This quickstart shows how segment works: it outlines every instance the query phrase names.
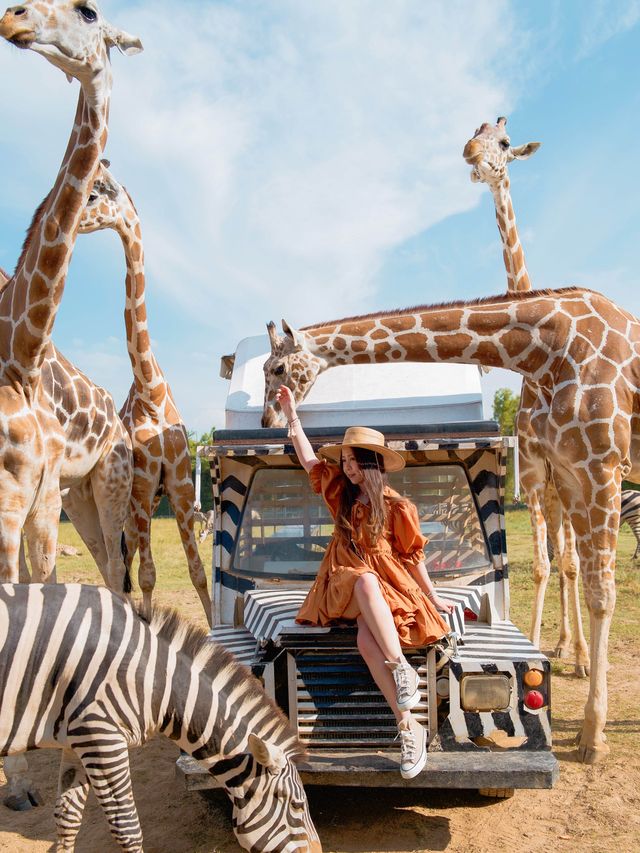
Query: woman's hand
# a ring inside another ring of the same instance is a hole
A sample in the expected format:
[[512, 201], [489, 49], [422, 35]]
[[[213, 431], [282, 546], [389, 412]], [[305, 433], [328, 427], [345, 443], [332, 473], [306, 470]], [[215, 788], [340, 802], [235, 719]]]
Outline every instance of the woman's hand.
[[281, 385], [276, 393], [276, 400], [279, 404], [284, 415], [289, 423], [290, 423], [297, 417], [295, 405], [291, 390], [285, 385]]
[[437, 610], [443, 612], [450, 614], [454, 612], [455, 608], [454, 604], [446, 601], [435, 594], [429, 595], [430, 600]]

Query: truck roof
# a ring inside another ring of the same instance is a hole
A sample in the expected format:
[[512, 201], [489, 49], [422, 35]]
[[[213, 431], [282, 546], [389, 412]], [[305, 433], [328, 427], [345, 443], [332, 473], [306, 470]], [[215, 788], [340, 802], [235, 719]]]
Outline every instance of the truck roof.
[[[297, 408], [305, 427], [333, 427], [354, 425], [379, 426], [385, 430], [394, 425], [433, 424], [479, 421], [483, 418], [482, 395], [479, 370], [476, 365], [413, 363], [402, 362], [385, 364], [345, 365], [327, 370], [318, 377], [308, 396]], [[230, 431], [260, 427], [264, 396], [263, 365], [271, 350], [267, 334], [245, 338], [239, 342], [235, 356], [223, 358], [223, 375], [231, 377], [225, 412], [225, 425]]]
[[[454, 423], [370, 425], [383, 431], [388, 445], [399, 451], [419, 451], [446, 448], [484, 448], [513, 447], [514, 437], [500, 435], [498, 424], [493, 421], [470, 421]], [[206, 459], [215, 455], [234, 456], [266, 456], [293, 452], [291, 439], [285, 429], [259, 429], [217, 430], [211, 445], [199, 447], [198, 454]], [[334, 427], [308, 427], [303, 423], [307, 435], [313, 447], [318, 448], [324, 444], [341, 441], [346, 426]]]

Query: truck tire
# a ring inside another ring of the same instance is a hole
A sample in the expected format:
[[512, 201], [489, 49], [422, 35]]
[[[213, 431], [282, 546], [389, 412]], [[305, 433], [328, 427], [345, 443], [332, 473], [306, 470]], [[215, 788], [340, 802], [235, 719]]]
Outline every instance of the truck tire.
[[497, 799], [505, 799], [513, 797], [514, 793], [514, 788], [479, 788], [478, 792], [480, 796]]

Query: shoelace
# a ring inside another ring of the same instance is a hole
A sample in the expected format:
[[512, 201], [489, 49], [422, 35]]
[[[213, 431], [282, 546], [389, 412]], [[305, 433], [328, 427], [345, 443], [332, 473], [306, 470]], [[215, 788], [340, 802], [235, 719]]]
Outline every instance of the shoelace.
[[394, 675], [398, 691], [407, 693], [409, 689], [408, 676], [408, 665], [404, 664], [400, 664], [394, 671]]
[[399, 729], [395, 739], [396, 741], [399, 737], [401, 741], [401, 755], [403, 759], [413, 759], [416, 751], [416, 746], [417, 746], [413, 731], [410, 727], [409, 729]]

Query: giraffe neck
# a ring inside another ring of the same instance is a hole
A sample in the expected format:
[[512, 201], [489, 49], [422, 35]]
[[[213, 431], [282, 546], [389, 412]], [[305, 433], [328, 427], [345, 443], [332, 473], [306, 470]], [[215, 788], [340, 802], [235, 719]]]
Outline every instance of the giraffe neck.
[[509, 292], [522, 292], [531, 290], [531, 283], [526, 266], [523, 249], [519, 238], [514, 211], [511, 198], [509, 177], [505, 175], [504, 180], [490, 187], [494, 199], [496, 219], [502, 242], [503, 254]]
[[516, 298], [512, 294], [480, 300], [475, 303], [459, 303], [414, 309], [407, 312], [346, 319], [335, 323], [301, 330], [309, 353], [323, 360], [325, 368], [351, 363], [436, 362], [452, 362], [474, 364], [510, 369], [533, 381], [541, 382], [554, 360], [564, 355], [571, 311], [598, 314], [591, 303], [594, 296], [599, 296], [583, 289], [568, 288], [552, 292], [534, 291]]
[[133, 371], [135, 388], [138, 395], [158, 405], [167, 394], [166, 382], [151, 348], [146, 309], [144, 252], [139, 219], [132, 204], [119, 220], [117, 228], [123, 244], [127, 270], [126, 283], [125, 321], [128, 352]]
[[3, 361], [3, 373], [10, 372], [23, 386], [37, 383], [63, 292], [67, 273], [82, 213], [92, 187], [93, 177], [106, 143], [111, 72], [106, 67], [87, 88], [81, 88], [73, 127], [66, 151], [54, 185], [32, 225], [15, 273], [0, 295], [0, 356]]

